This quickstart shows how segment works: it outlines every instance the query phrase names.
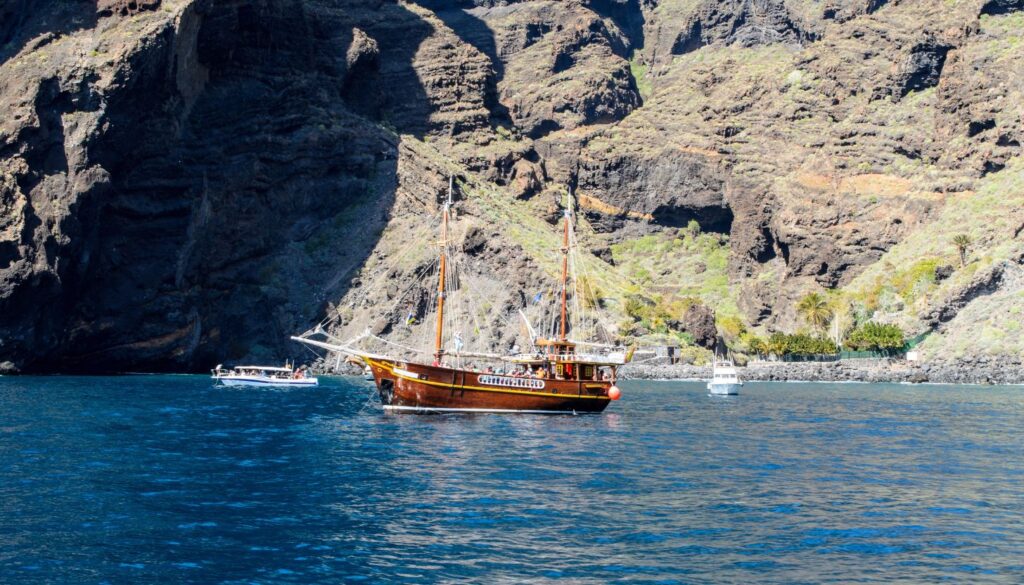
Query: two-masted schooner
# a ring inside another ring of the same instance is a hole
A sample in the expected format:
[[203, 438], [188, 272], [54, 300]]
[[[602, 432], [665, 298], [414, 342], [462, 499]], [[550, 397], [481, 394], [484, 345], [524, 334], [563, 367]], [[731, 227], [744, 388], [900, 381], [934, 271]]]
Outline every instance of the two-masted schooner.
[[627, 362], [624, 352], [602, 355], [579, 352], [577, 348], [583, 344], [569, 338], [568, 324], [570, 267], [569, 254], [574, 243], [571, 204], [565, 208], [562, 228], [560, 309], [558, 336], [553, 339], [533, 337], [534, 351], [509, 355], [471, 354], [475, 357], [500, 361], [505, 367], [481, 372], [473, 368], [463, 367], [457, 351], [447, 351], [444, 344], [446, 300], [450, 266], [449, 224], [452, 210], [452, 188], [450, 183], [447, 200], [441, 209], [440, 248], [433, 361], [426, 363], [363, 351], [353, 346], [358, 340], [343, 343], [319, 328], [291, 339], [311, 346], [362, 359], [372, 373], [384, 410], [394, 412], [430, 413], [461, 412], [563, 414], [600, 413], [621, 394], [615, 384], [617, 367]]

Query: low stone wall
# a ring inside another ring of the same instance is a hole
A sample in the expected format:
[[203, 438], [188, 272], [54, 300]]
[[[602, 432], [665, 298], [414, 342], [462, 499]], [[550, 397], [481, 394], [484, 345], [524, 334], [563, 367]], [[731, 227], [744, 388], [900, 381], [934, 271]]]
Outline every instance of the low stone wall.
[[[844, 382], [901, 383], [990, 384], [1024, 384], [1024, 364], [1020, 360], [981, 357], [976, 359], [945, 362], [916, 363], [899, 359], [863, 360], [846, 360], [834, 362], [804, 362], [800, 363], [754, 362], [739, 370], [742, 379], [748, 381], [801, 381]], [[627, 365], [619, 369], [619, 376], [624, 379], [649, 379], [706, 380], [711, 377], [711, 367], [686, 366]]]

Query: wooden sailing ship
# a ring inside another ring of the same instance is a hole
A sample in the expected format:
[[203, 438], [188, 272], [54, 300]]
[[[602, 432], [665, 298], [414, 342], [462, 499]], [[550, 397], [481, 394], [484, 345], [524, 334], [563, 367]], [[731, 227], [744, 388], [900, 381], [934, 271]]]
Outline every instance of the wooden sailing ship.
[[[471, 412], [557, 414], [600, 413], [621, 394], [615, 384], [617, 367], [625, 363], [624, 354], [603, 356], [578, 352], [580, 344], [568, 338], [569, 261], [572, 209], [568, 205], [564, 214], [561, 255], [562, 264], [559, 325], [557, 339], [532, 338], [535, 351], [505, 356], [486, 354], [460, 354], [499, 361], [504, 367], [485, 371], [450, 363], [453, 352], [444, 349], [445, 316], [448, 279], [449, 223], [451, 219], [452, 194], [450, 185], [447, 200], [442, 207], [439, 265], [433, 359], [429, 364], [359, 350], [350, 343], [337, 343], [322, 328], [292, 339], [311, 346], [357, 357], [365, 362], [372, 374], [385, 411], [418, 413]], [[329, 340], [314, 339], [321, 335]]]

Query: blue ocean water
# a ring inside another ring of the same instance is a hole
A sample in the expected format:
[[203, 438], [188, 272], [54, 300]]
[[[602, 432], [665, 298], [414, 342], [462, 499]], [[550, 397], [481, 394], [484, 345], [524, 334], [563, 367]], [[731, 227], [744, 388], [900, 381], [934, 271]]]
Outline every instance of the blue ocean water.
[[0, 583], [513, 583], [830, 583], [911, 582], [1024, 583], [1024, 388], [794, 384], [748, 384], [739, 397], [708, 397], [699, 383], [624, 383], [624, 399], [599, 416], [385, 415], [362, 380], [328, 379], [316, 390], [223, 389], [198, 376], [130, 376], [113, 378], [0, 378]]

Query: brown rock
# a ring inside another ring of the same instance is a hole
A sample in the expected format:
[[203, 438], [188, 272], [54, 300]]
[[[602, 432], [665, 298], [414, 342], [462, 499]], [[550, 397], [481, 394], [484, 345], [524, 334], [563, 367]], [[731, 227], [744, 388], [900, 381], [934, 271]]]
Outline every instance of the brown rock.
[[773, 308], [778, 302], [778, 293], [769, 282], [751, 280], [744, 282], [741, 286], [739, 297], [739, 307], [748, 322], [756, 326], [763, 324], [773, 315]]
[[683, 228], [690, 220], [697, 220], [705, 231], [729, 231], [733, 215], [725, 202], [724, 175], [716, 157], [701, 153], [686, 152], [672, 147], [653, 148], [649, 150], [630, 149], [626, 152], [608, 152], [602, 148], [603, 140], [593, 138], [580, 158], [577, 176], [582, 207], [589, 212], [602, 230], [609, 231], [620, 228], [624, 221], [633, 220]]
[[537, 165], [524, 159], [520, 159], [513, 167], [511, 174], [511, 182], [510, 187], [517, 198], [522, 199], [528, 199], [539, 192], [543, 188], [544, 182], [543, 170]]
[[692, 304], [681, 318], [681, 328], [693, 336], [695, 344], [706, 349], [714, 349], [718, 336], [715, 320], [715, 314], [713, 310], [702, 304]]

